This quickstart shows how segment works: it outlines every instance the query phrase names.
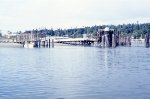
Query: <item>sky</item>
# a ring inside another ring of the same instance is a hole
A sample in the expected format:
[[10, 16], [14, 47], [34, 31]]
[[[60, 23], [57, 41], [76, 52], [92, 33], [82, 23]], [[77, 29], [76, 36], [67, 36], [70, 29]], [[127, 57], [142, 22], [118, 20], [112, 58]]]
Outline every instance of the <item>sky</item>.
[[150, 22], [150, 8], [149, 3], [150, 5], [150, 0], [0, 0], [0, 30], [3, 32], [10, 31], [14, 32], [19, 31], [31, 30], [34, 29], [51, 28], [55, 29], [62, 28], [62, 29], [80, 27], [98, 25], [108, 24], [112, 24], [116, 25], [119, 24], [136, 23], [138, 20], [141, 24], [142, 23]]

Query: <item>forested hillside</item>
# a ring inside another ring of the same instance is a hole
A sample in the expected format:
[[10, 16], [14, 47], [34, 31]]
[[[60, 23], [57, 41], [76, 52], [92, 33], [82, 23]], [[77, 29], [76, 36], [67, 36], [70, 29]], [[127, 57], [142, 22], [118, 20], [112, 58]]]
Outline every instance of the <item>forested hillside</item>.
[[114, 29], [116, 30], [121, 32], [119, 33], [131, 35], [136, 38], [139, 38], [141, 35], [141, 33], [144, 37], [144, 34], [149, 33], [150, 33], [150, 23], [145, 23], [143, 24], [131, 24], [115, 25], [107, 25], [93, 26], [89, 27], [89, 26], [81, 28], [64, 29], [56, 29], [58, 30], [49, 29], [33, 30], [32, 31], [36, 33], [38, 32], [39, 33], [46, 33], [47, 35], [56, 36], [67, 36], [75, 38], [78, 37], [82, 37], [82, 34], [88, 34], [93, 36], [97, 36], [96, 35], [99, 29], [104, 29], [106, 27], [111, 27], [109, 28]]

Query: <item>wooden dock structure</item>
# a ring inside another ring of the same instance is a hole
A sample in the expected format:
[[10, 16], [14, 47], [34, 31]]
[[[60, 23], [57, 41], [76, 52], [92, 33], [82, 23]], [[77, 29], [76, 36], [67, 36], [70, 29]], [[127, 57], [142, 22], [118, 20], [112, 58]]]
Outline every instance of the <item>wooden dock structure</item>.
[[75, 45], [88, 46], [92, 46], [90, 45], [94, 44], [95, 40], [94, 39], [90, 39], [78, 38], [68, 38], [70, 39], [66, 39], [56, 40], [55, 43], [59, 43], [71, 45]]
[[51, 43], [50, 45], [51, 42], [49, 38], [49, 40], [46, 40], [46, 33], [41, 33], [38, 31], [27, 31], [23, 33], [16, 36], [16, 43], [20, 43], [21, 44], [25, 47], [31, 47], [29, 46], [34, 47], [42, 47], [40, 46], [45, 47], [50, 47]]
[[100, 46], [101, 47], [105, 48], [110, 47], [114, 48], [118, 46], [131, 46], [131, 37], [130, 36], [121, 34], [119, 31], [113, 29], [109, 29], [109, 27], [104, 28], [106, 29], [100, 29], [97, 35], [98, 39], [97, 37], [97, 41]]
[[51, 38], [50, 36], [48, 37], [46, 32], [34, 30], [30, 31], [26, 31], [22, 33], [18, 34], [15, 36], [13, 36], [13, 39], [9, 41], [8, 40], [1, 40], [1, 42], [11, 43], [10, 41], [13, 41], [13, 43], [17, 43], [22, 44], [23, 47], [38, 47], [36, 48], [45, 47], [54, 47], [54, 44], [57, 43], [65, 44], [70, 45], [88, 46], [97, 46], [103, 48], [111, 48], [109, 47], [115, 48], [119, 46], [125, 46], [129, 47], [136, 42], [136, 44], [138, 44], [143, 45], [141, 43], [141, 42], [144, 43], [143, 46], [146, 46], [144, 47], [149, 48], [150, 46], [150, 35], [147, 33], [144, 38], [136, 39], [131, 38], [131, 36], [127, 34], [124, 34], [119, 31], [114, 29], [109, 29], [111, 28], [107, 27], [103, 29], [99, 29], [98, 33], [97, 31], [97, 36], [94, 38], [69, 38], [61, 37]]

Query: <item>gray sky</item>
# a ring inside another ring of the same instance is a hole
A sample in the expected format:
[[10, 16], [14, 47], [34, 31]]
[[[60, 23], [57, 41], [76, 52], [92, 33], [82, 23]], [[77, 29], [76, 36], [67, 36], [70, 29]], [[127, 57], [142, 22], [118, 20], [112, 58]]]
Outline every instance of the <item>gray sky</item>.
[[150, 0], [0, 0], [0, 28], [3, 32], [8, 30], [13, 31], [17, 31], [22, 30], [22, 31], [35, 28], [39, 29], [40, 28], [55, 28], [53, 29], [62, 28], [70, 28], [88, 26], [107, 24], [115, 24], [132, 23], [136, 23], [137, 20], [142, 23], [145, 22], [150, 22], [150, 8], [149, 3], [150, 5]]

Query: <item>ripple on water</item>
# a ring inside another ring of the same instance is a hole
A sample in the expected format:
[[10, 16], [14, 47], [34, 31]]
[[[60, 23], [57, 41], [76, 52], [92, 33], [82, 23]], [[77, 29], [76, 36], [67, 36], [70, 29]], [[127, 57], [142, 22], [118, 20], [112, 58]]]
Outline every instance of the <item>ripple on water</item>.
[[0, 51], [0, 98], [5, 99], [67, 99], [127, 99], [149, 99], [150, 97], [149, 90], [150, 92], [150, 82], [149, 78], [150, 72], [150, 57], [150, 50], [142, 47], [119, 47], [115, 49], [108, 49], [88, 47], [78, 47], [70, 46], [66, 47], [62, 46], [57, 46], [49, 49], [45, 48], [35, 49], [11, 48], [1, 48]]

